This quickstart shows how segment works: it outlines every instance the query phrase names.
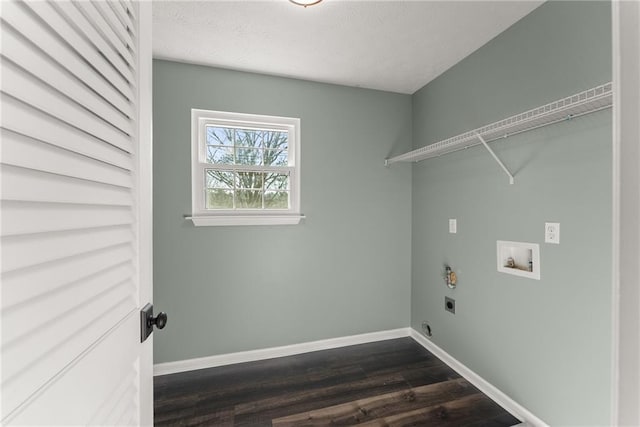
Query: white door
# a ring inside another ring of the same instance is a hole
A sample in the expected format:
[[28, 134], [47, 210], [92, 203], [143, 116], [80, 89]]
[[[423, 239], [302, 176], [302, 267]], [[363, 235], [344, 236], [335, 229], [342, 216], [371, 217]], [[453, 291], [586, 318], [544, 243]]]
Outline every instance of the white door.
[[145, 425], [152, 424], [152, 339], [141, 343], [139, 309], [151, 300], [151, 185], [150, 84], [151, 78], [150, 5], [126, 0], [94, 1], [15, 1], [0, 1], [1, 35], [0, 165], [1, 193], [1, 421], [4, 425]]

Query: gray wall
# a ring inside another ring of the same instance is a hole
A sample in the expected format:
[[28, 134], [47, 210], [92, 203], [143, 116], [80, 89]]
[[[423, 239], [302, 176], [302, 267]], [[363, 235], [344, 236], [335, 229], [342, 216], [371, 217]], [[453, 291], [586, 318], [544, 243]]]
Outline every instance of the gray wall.
[[[430, 323], [435, 343], [551, 425], [608, 425], [610, 412], [611, 327], [611, 111], [609, 110], [492, 143], [494, 149], [515, 174], [515, 185], [509, 186], [507, 177], [481, 146], [414, 165], [413, 172], [412, 282], [412, 327], [420, 331], [423, 319]], [[553, 2], [543, 5], [415, 94], [413, 100], [414, 146], [422, 146], [611, 80], [611, 42], [610, 5], [605, 2]], [[536, 281], [496, 272], [496, 239], [540, 243], [541, 281]], [[544, 244], [544, 222], [561, 222], [561, 245]], [[450, 263], [458, 273], [459, 283], [455, 290], [448, 290], [442, 279], [444, 263]], [[444, 311], [444, 296], [456, 298], [456, 316]], [[458, 234], [448, 234], [448, 218], [458, 219]]]
[[[411, 169], [383, 167], [383, 158], [411, 149], [411, 96], [257, 75], [156, 60], [154, 66], [154, 302], [157, 309], [169, 312], [169, 326], [155, 337], [154, 358], [157, 363], [284, 345], [403, 327], [410, 323]], [[190, 212], [190, 108], [297, 117], [301, 118], [301, 208], [307, 219], [297, 226], [196, 227], [182, 217]]]

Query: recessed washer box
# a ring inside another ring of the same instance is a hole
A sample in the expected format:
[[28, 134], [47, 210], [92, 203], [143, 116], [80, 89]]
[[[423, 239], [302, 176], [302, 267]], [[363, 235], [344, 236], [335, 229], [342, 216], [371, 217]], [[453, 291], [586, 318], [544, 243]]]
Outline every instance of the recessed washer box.
[[506, 241], [497, 241], [497, 271], [522, 277], [540, 280], [540, 266], [539, 245], [534, 243]]

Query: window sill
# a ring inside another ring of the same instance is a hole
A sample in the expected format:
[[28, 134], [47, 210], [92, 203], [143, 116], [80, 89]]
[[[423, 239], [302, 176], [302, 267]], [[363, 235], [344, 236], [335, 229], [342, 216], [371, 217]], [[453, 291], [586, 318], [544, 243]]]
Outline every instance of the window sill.
[[198, 216], [186, 217], [185, 219], [191, 220], [196, 227], [203, 226], [236, 226], [259, 225], [295, 225], [300, 223], [300, 222], [305, 216], [300, 214], [288, 215], [228, 215], [206, 216]]

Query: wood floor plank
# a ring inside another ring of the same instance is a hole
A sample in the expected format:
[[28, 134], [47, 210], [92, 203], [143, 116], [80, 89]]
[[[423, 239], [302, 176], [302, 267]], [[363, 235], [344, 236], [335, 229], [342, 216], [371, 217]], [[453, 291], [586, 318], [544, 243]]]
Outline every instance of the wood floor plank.
[[355, 381], [324, 388], [277, 396], [266, 399], [236, 405], [236, 414], [239, 418], [246, 414], [262, 413], [271, 419], [294, 413], [304, 412], [355, 400], [387, 393], [393, 391], [408, 389], [406, 382], [402, 376], [398, 374], [367, 378], [363, 380]]
[[483, 419], [472, 423], [465, 426], [466, 427], [496, 427], [513, 426], [521, 423], [522, 421], [515, 418], [510, 414], [506, 412], [502, 412], [494, 417], [488, 418]]
[[355, 366], [349, 366], [312, 372], [305, 371], [301, 372], [294, 372], [284, 376], [280, 376], [261, 378], [230, 384], [223, 388], [202, 390], [199, 395], [203, 399], [215, 399], [223, 395], [227, 396], [239, 394], [244, 395], [263, 392], [276, 393], [280, 390], [302, 390], [308, 388], [311, 383], [319, 387], [333, 385], [349, 380], [355, 380], [364, 378], [361, 369]]
[[284, 427], [300, 426], [353, 425], [410, 411], [447, 402], [471, 394], [478, 393], [465, 379], [461, 379], [451, 380], [358, 400], [343, 404], [304, 413], [287, 416], [273, 420], [273, 426]]
[[154, 411], [154, 424], [159, 426], [164, 425], [184, 425], [181, 421], [192, 419], [195, 415], [195, 407], [191, 405], [184, 405], [186, 406], [169, 409], [159, 409], [157, 405]]
[[208, 426], [231, 427], [235, 426], [234, 413], [233, 407], [228, 409], [205, 414], [205, 415], [194, 416], [184, 420], [184, 425], [190, 427]]
[[236, 405], [236, 413], [241, 414], [253, 412], [261, 412], [275, 407], [286, 406], [310, 400], [321, 401], [328, 397], [344, 394], [352, 395], [355, 392], [377, 389], [381, 387], [397, 385], [402, 388], [406, 388], [406, 382], [402, 376], [397, 374], [390, 374], [377, 377], [372, 377], [357, 381], [349, 382], [319, 389], [306, 390], [298, 393], [272, 397], [256, 401]]
[[[350, 369], [346, 371], [338, 369], [331, 375], [324, 375], [300, 373], [296, 378], [276, 379], [269, 381], [258, 381], [252, 384], [245, 384], [239, 387], [233, 386], [217, 389], [206, 389], [198, 392], [197, 413], [202, 413], [221, 406], [240, 405], [244, 402], [248, 402], [277, 401], [282, 396], [303, 396], [308, 394], [322, 396], [321, 390], [328, 388], [337, 392], [334, 396], [339, 395], [339, 391], [346, 387], [347, 391], [342, 392], [348, 394], [348, 388], [345, 384], [357, 383], [366, 378], [360, 372]], [[395, 382], [405, 384], [404, 379], [400, 376]], [[371, 381], [369, 386], [374, 387], [376, 381]], [[239, 415], [249, 413], [247, 411]]]
[[[441, 404], [427, 407], [387, 417], [382, 418], [359, 424], [358, 425], [362, 427], [400, 427], [419, 426], [442, 427], [466, 427], [481, 420], [494, 417], [504, 410], [492, 401], [486, 396], [481, 393], [474, 394]], [[297, 424], [301, 427], [305, 424]]]
[[408, 367], [401, 372], [404, 378], [411, 387], [418, 387], [424, 385], [460, 378], [459, 374], [446, 365], [445, 364], [437, 366], [429, 366], [425, 367], [419, 366]]

